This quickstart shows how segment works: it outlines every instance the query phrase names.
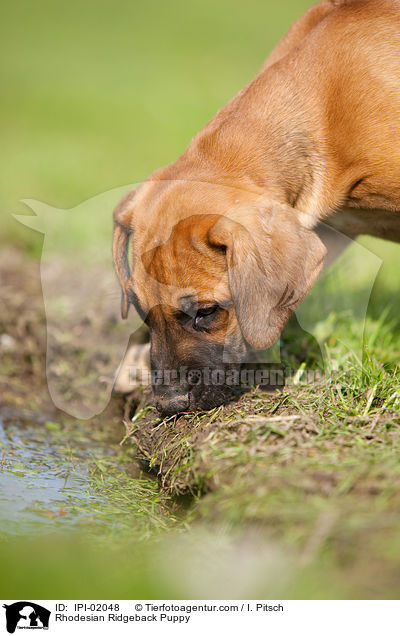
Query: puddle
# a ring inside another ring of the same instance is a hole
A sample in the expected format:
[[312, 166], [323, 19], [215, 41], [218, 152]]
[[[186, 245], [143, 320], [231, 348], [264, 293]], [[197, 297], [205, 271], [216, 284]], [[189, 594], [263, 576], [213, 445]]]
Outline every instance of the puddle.
[[120, 536], [125, 533], [141, 538], [175, 524], [176, 518], [160, 499], [157, 482], [144, 478], [131, 478], [126, 471], [132, 463], [132, 458], [115, 442], [111, 444], [97, 433], [90, 430], [90, 424], [73, 424], [63, 427], [55, 423], [27, 425], [23, 424], [5, 424], [0, 419], [0, 535], [36, 535], [60, 529], [64, 530], [85, 527], [102, 534], [114, 534]]

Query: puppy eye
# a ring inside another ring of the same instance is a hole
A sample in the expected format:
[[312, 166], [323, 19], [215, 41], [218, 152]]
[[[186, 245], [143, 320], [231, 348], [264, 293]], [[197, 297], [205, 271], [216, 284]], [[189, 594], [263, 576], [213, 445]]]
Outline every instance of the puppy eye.
[[194, 319], [193, 325], [195, 329], [206, 329], [212, 322], [220, 310], [220, 306], [217, 304], [209, 306], [198, 309]]

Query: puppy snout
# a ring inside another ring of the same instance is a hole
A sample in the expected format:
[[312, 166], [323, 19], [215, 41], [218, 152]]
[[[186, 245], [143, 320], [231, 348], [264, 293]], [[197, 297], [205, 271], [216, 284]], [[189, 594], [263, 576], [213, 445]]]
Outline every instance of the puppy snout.
[[156, 407], [160, 414], [164, 417], [172, 416], [172, 415], [186, 411], [189, 409], [189, 395], [176, 394], [174, 395], [169, 395], [157, 397], [155, 403]]

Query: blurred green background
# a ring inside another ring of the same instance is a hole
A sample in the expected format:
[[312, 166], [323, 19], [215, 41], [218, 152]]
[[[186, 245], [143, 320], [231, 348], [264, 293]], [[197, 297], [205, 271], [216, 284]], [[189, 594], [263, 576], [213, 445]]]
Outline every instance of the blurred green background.
[[26, 211], [20, 200], [26, 198], [38, 199], [60, 208], [70, 208], [95, 195], [115, 187], [140, 181], [155, 169], [174, 160], [184, 149], [194, 134], [237, 92], [253, 77], [270, 51], [288, 27], [311, 3], [304, 0], [286, 0], [276, 6], [262, 0], [252, 0], [244, 5], [237, 1], [149, 1], [145, 3], [135, 1], [59, 2], [23, 0], [17, 3], [3, 3], [0, 27], [0, 73], [2, 92], [0, 115], [2, 150], [0, 158], [0, 208], [2, 212], [2, 238], [16, 237], [29, 247], [38, 236], [22, 228], [9, 216], [10, 212]]

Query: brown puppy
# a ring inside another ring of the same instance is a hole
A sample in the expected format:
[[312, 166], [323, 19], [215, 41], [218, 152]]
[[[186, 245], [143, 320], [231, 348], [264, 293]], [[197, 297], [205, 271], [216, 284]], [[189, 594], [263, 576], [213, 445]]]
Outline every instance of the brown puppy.
[[[246, 356], [247, 347], [266, 348], [277, 339], [288, 317], [306, 295], [318, 275], [326, 249], [313, 230], [321, 219], [350, 236], [365, 233], [400, 241], [400, 2], [396, 0], [327, 0], [309, 9], [294, 25], [268, 59], [260, 73], [195, 136], [185, 153], [173, 164], [158, 171], [123, 199], [115, 211], [114, 262], [122, 288], [122, 316], [126, 317], [131, 302], [150, 327], [152, 369], [165, 373], [152, 378], [157, 407], [165, 415], [198, 407], [209, 408], [225, 400], [229, 384], [209, 381], [209, 372], [236, 368]], [[130, 269], [127, 255], [129, 239], [133, 247], [133, 263]]]

